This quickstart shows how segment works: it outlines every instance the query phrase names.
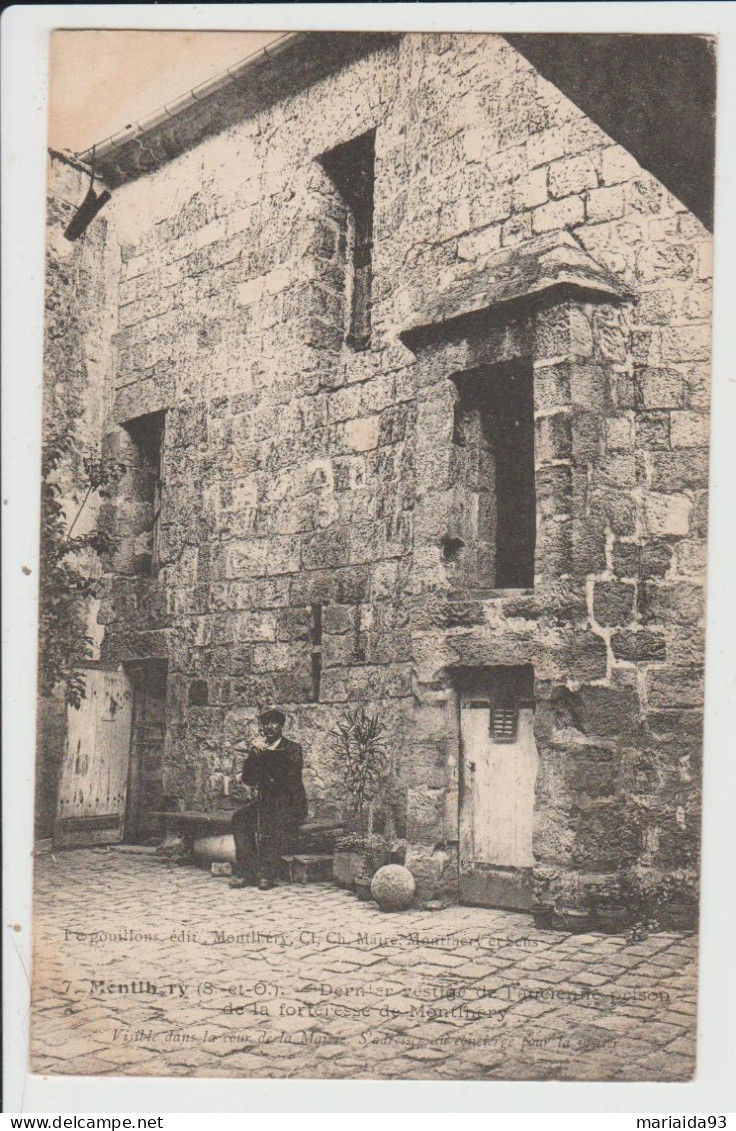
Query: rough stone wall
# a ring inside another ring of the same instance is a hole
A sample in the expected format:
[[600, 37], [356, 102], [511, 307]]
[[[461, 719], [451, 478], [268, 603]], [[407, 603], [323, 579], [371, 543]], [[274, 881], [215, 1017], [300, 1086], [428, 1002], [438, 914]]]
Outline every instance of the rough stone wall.
[[[101, 214], [82, 239], [71, 244], [62, 235], [89, 188], [89, 178], [81, 169], [54, 155], [47, 165], [47, 226], [43, 392], [43, 417], [46, 443], [54, 431], [73, 435], [72, 449], [54, 474], [62, 490], [61, 500], [71, 526], [89, 486], [82, 458], [99, 450], [102, 430], [111, 403], [110, 388], [108, 301], [115, 295], [117, 280], [108, 276], [106, 217]], [[38, 701], [36, 773], [36, 824], [38, 836], [50, 836], [55, 813], [58, 774], [64, 748], [66, 707], [61, 692]], [[86, 533], [95, 528], [98, 500], [94, 493], [86, 502], [74, 529], [76, 534]], [[98, 647], [101, 634], [94, 601], [89, 609], [88, 632]], [[81, 564], [95, 574], [100, 565], [92, 555]]]
[[[397, 335], [426, 297], [477, 271], [485, 255], [543, 233], [566, 229], [635, 296], [630, 305], [559, 308], [534, 322], [524, 347], [535, 361], [540, 563], [572, 573], [516, 609], [506, 601], [483, 604], [476, 662], [507, 662], [525, 619], [546, 621], [548, 645], [537, 665], [540, 740], [549, 752], [538, 786], [540, 881], [584, 902], [576, 877], [583, 870], [608, 876], [624, 860], [655, 873], [691, 866], [697, 848], [710, 330], [710, 238], [700, 224], [623, 150], [543, 78], [499, 36], [413, 34], [191, 150], [164, 168], [117, 191], [109, 210], [121, 245], [114, 409], [106, 443], [115, 452], [123, 422], [144, 413], [167, 409], [162, 571], [156, 581], [113, 574], [101, 613], [108, 657], [168, 656], [170, 677], [165, 791], [201, 804], [214, 772], [231, 768], [233, 744], [259, 703], [278, 701], [291, 712], [290, 731], [305, 742], [312, 811], [331, 812], [339, 793], [339, 775], [324, 735], [345, 703], [369, 702], [385, 712], [396, 753], [395, 827], [428, 852], [452, 840], [456, 809], [446, 702], [458, 627], [417, 620], [416, 594], [440, 594], [447, 581], [441, 550], [443, 511], [433, 511], [424, 490], [441, 472], [452, 425], [451, 383], [441, 376], [437, 398], [423, 396], [417, 359]], [[376, 126], [373, 335], [369, 350], [354, 352], [344, 345], [344, 209], [317, 159], [323, 152]], [[310, 702], [310, 605], [325, 601], [321, 703]], [[208, 680], [208, 707], [189, 708], [186, 689], [193, 678]], [[120, 497], [105, 520], [124, 535], [126, 498]]]

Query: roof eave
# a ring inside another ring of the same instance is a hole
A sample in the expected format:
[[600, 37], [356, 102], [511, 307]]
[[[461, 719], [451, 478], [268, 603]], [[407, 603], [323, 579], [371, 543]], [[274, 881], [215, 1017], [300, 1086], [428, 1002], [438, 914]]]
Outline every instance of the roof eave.
[[399, 33], [295, 32], [287, 33], [238, 64], [158, 110], [150, 116], [76, 155], [78, 160], [94, 165], [96, 173], [112, 188], [155, 170], [207, 137], [257, 113], [285, 97], [295, 94], [349, 62], [368, 54], [397, 39]]

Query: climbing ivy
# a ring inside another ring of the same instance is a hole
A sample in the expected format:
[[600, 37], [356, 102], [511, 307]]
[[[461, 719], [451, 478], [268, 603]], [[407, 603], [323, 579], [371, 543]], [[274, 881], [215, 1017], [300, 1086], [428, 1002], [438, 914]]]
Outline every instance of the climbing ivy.
[[39, 681], [41, 695], [49, 695], [61, 687], [69, 704], [78, 707], [84, 695], [84, 681], [78, 669], [91, 658], [93, 642], [87, 631], [87, 612], [89, 600], [97, 595], [99, 583], [93, 575], [89, 554], [109, 554], [114, 548], [113, 538], [101, 530], [74, 535], [74, 525], [93, 492], [105, 496], [117, 467], [104, 466], [96, 456], [82, 455], [82, 499], [70, 519], [64, 499], [60, 473], [66, 464], [78, 455], [74, 430], [53, 424], [47, 430], [42, 456], [39, 643]]
[[[83, 311], [91, 305], [95, 283], [90, 256], [84, 263], [85, 243], [83, 238], [70, 257], [58, 255], [50, 244], [47, 267], [44, 385], [44, 427], [42, 448], [39, 612], [39, 690], [42, 696], [62, 693], [70, 704], [78, 707], [85, 693], [79, 669], [90, 660], [93, 643], [86, 628], [89, 600], [98, 594], [96, 555], [108, 553], [114, 549], [113, 539], [101, 530], [75, 533], [79, 519], [92, 495], [106, 496], [122, 467], [111, 463], [103, 464], [98, 452], [81, 439], [80, 424], [84, 416], [89, 380], [85, 355]], [[49, 224], [66, 226], [70, 206], [52, 196], [49, 201]]]

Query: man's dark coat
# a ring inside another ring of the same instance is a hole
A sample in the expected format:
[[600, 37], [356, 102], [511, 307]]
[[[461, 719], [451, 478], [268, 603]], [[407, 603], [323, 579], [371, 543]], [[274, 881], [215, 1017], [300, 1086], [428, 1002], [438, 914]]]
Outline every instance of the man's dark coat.
[[265, 750], [251, 750], [245, 760], [242, 773], [242, 782], [257, 789], [257, 797], [233, 815], [233, 828], [236, 844], [236, 866], [239, 874], [274, 879], [278, 875], [280, 857], [294, 852], [299, 827], [307, 817], [307, 800], [302, 779], [303, 753], [300, 745], [282, 736], [276, 748]]

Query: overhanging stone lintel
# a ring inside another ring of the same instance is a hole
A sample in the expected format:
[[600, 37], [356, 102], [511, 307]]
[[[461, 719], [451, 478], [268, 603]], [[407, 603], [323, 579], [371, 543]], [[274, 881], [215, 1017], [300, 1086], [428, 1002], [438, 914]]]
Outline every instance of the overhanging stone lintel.
[[621, 302], [634, 297], [610, 271], [590, 256], [568, 232], [556, 232], [549, 235], [540, 236], [495, 253], [477, 265], [471, 274], [457, 280], [431, 300], [398, 335], [407, 348], [415, 350], [425, 341], [451, 333], [467, 320], [474, 320], [529, 304], [540, 304], [554, 294], [562, 301], [566, 296], [580, 301]]

